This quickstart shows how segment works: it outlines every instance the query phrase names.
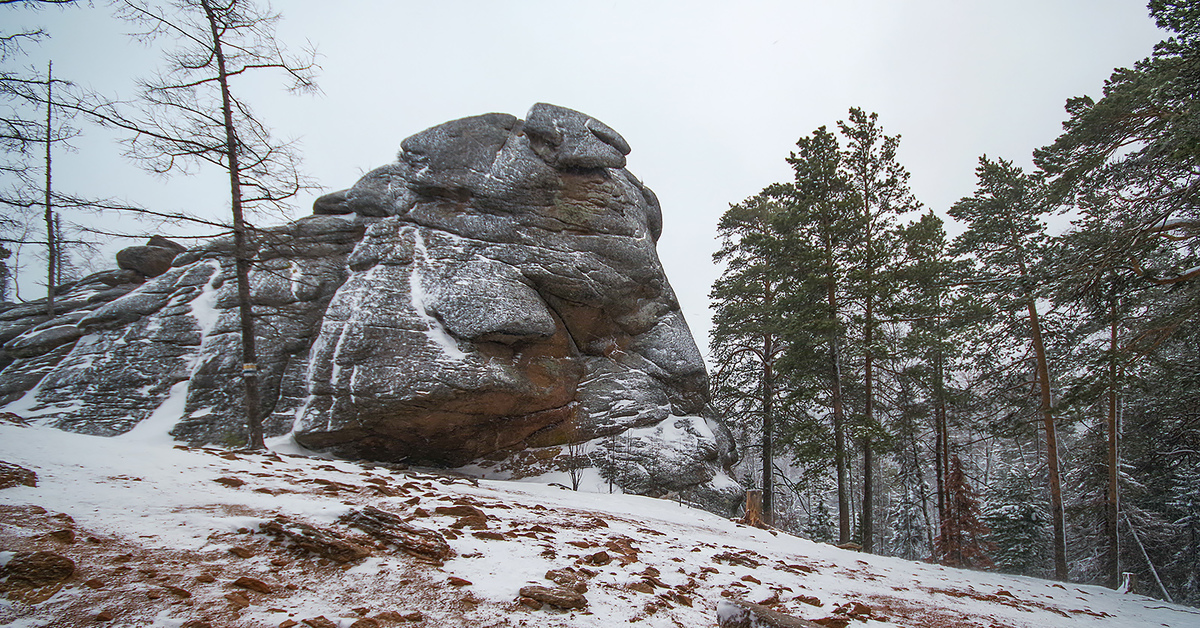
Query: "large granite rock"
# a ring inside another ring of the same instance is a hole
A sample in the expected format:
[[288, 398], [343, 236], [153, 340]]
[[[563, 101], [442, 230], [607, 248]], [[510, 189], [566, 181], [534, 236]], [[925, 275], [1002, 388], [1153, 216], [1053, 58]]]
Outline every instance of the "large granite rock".
[[[290, 434], [304, 446], [354, 458], [457, 466], [485, 457], [495, 461], [525, 449], [586, 444], [587, 461], [628, 491], [657, 495], [686, 489], [714, 510], [731, 510], [742, 490], [723, 474], [735, 457], [730, 434], [710, 410], [706, 369], [655, 252], [663, 221], [656, 196], [624, 168], [630, 147], [618, 133], [588, 115], [540, 103], [522, 121], [507, 114], [489, 114], [448, 122], [405, 139], [398, 161], [368, 173], [352, 187], [317, 199], [313, 216], [267, 231], [259, 240], [251, 279], [267, 434]], [[50, 319], [35, 308], [0, 310], [0, 336], [9, 363], [0, 372], [0, 398], [16, 411], [74, 431], [112, 436], [149, 424], [189, 443], [243, 443], [240, 342], [231, 241], [225, 237], [182, 252], [155, 241], [122, 252], [121, 270], [93, 276], [92, 285], [115, 280], [104, 300], [88, 296]]]

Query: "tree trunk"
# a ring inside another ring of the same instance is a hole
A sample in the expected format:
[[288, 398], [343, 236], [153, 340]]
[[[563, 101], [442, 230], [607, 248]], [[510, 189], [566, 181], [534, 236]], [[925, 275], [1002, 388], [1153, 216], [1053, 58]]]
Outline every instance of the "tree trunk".
[[52, 112], [53, 92], [52, 61], [48, 64], [47, 85], [47, 95], [45, 129], [45, 175], [44, 198], [44, 218], [46, 226], [47, 261], [47, 286], [46, 313], [48, 317], [53, 318], [55, 313], [56, 279], [56, 268], [59, 257], [59, 242], [57, 241], [52, 201]]
[[1107, 540], [1107, 550], [1105, 559], [1106, 575], [1106, 584], [1114, 589], [1120, 586], [1119, 542], [1118, 527], [1119, 499], [1119, 471], [1117, 419], [1118, 415], [1118, 366], [1117, 361], [1118, 339], [1117, 305], [1115, 295], [1110, 302], [1110, 353], [1107, 419], [1107, 466], [1108, 476], [1106, 502], [1105, 533]]
[[769, 334], [764, 337], [763, 386], [762, 453], [762, 513], [763, 521], [769, 525], [773, 525], [774, 521], [773, 516], [774, 495], [773, 486], [773, 413], [774, 377], [772, 357], [774, 354], [773, 337]]
[[1046, 438], [1046, 459], [1048, 468], [1051, 515], [1053, 526], [1053, 539], [1055, 574], [1055, 579], [1065, 581], [1068, 576], [1065, 549], [1064, 513], [1061, 490], [1055, 423], [1054, 421], [1048, 364], [1035, 302], [1032, 296], [1028, 296], [1027, 306], [1035, 358], [1041, 410]]
[[872, 350], [873, 334], [873, 304], [871, 296], [872, 283], [868, 275], [864, 338], [865, 349], [864, 362], [864, 391], [865, 395], [863, 449], [863, 471], [862, 526], [862, 540], [863, 552], [874, 553], [873, 534], [873, 481], [874, 477], [872, 439], [874, 401], [873, 396], [873, 354]]
[[921, 459], [914, 440], [913, 462], [917, 475], [919, 493], [921, 501], [921, 511], [923, 519], [925, 523], [926, 539], [927, 544], [932, 556], [932, 552], [934, 547], [934, 525], [930, 518], [929, 509], [929, 501], [926, 489], [926, 485], [923, 480], [923, 473], [921, 469]]
[[948, 435], [946, 405], [944, 391], [943, 357], [940, 348], [934, 353], [934, 389], [935, 455], [938, 517], [939, 529], [942, 521], [947, 518], [946, 478], [948, 465]]
[[863, 495], [861, 507], [862, 511], [862, 551], [873, 554], [873, 468], [874, 460], [871, 439], [868, 434], [864, 437], [863, 448]]
[[764, 523], [763, 516], [762, 496], [761, 491], [751, 489], [746, 491], [745, 511], [743, 519], [746, 525], [750, 525], [759, 527]]
[[[851, 541], [849, 484], [847, 469], [845, 423], [841, 385], [839, 345], [836, 328], [830, 336], [831, 398], [833, 409], [833, 423], [835, 438], [835, 463], [837, 479], [839, 532], [839, 544]], [[837, 302], [834, 284], [830, 281], [828, 295], [830, 310], [836, 323]]]
[[218, 67], [218, 77], [222, 98], [223, 123], [225, 127], [227, 166], [229, 170], [236, 265], [236, 272], [243, 355], [243, 369], [244, 401], [248, 431], [248, 449], [265, 449], [262, 429], [260, 409], [261, 404], [257, 369], [252, 305], [249, 288], [250, 250], [246, 235], [246, 226], [244, 221], [238, 157], [238, 142], [232, 114], [232, 99], [230, 95], [225, 59], [216, 16], [208, 0], [201, 0], [210, 27], [213, 49]]

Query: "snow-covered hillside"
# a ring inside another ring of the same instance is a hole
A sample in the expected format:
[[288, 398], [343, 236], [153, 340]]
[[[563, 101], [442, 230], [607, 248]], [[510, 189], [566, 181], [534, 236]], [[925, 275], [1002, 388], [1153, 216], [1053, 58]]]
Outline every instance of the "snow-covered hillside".
[[[1200, 626], [1200, 611], [1100, 588], [960, 570], [851, 552], [741, 525], [673, 502], [636, 496], [584, 493], [538, 484], [477, 480], [425, 470], [406, 470], [278, 453], [248, 454], [168, 446], [157, 439], [93, 437], [0, 422], [0, 460], [37, 472], [37, 485], [0, 489], [0, 563], [8, 564], [29, 552], [49, 551], [74, 561], [74, 574], [64, 582], [35, 589], [15, 589], [0, 604], [0, 626], [315, 627], [428, 626], [716, 626], [716, 606], [725, 597], [765, 603], [782, 612], [833, 626], [980, 627], [1060, 628], [1091, 625], [1132, 628]], [[581, 593], [587, 606], [565, 610], [533, 600], [558, 595], [563, 606], [585, 604], [572, 591]]]

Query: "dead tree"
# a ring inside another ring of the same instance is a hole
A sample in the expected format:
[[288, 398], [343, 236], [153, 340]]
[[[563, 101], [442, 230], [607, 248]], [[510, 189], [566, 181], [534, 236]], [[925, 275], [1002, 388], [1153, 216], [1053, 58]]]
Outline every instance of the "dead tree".
[[221, 168], [228, 176], [231, 220], [227, 225], [233, 236], [242, 348], [244, 399], [249, 448], [264, 448], [253, 316], [249, 277], [254, 258], [256, 231], [249, 219], [254, 212], [286, 209], [290, 199], [312, 186], [300, 172], [293, 142], [276, 140], [235, 88], [238, 80], [257, 80], [263, 72], [280, 72], [289, 82], [290, 91], [314, 91], [315, 51], [308, 49], [300, 56], [289, 55], [276, 39], [274, 27], [280, 17], [248, 0], [182, 0], [166, 5], [140, 0], [123, 0], [118, 15], [143, 29], [134, 37], [146, 42], [166, 40], [175, 46], [166, 53], [166, 68], [140, 83], [141, 95], [133, 110], [102, 103], [88, 113], [103, 124], [129, 132], [125, 145], [127, 154], [152, 172], [163, 174], [185, 173], [195, 166]]

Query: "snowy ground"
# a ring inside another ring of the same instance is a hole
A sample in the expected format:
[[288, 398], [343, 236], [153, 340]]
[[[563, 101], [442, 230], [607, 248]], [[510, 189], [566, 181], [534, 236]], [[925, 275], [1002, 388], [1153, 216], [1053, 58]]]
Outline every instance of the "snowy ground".
[[[626, 495], [579, 493], [551, 486], [471, 479], [424, 470], [404, 470], [285, 454], [234, 454], [213, 449], [174, 448], [146, 435], [102, 439], [0, 422], [0, 460], [37, 471], [38, 487], [17, 486], [0, 492], [0, 565], [19, 552], [49, 550], [73, 559], [77, 571], [64, 585], [0, 601], [0, 626], [154, 626], [176, 628], [198, 620], [215, 627], [308, 626], [533, 626], [716, 626], [716, 604], [727, 597], [767, 603], [782, 612], [834, 626], [979, 627], [1061, 628], [1081, 626], [1142, 627], [1200, 627], [1200, 611], [1100, 588], [960, 570], [856, 553], [744, 526], [673, 502]], [[413, 525], [442, 534], [454, 554], [439, 565], [380, 544], [337, 521], [340, 516], [369, 505], [404, 517]], [[259, 532], [259, 525], [281, 517], [332, 532], [371, 550], [368, 557], [345, 563], [319, 558]], [[568, 568], [580, 578], [588, 606], [577, 610], [534, 609], [517, 601], [522, 586], [553, 586], [546, 572]], [[48, 533], [73, 528], [75, 541], [67, 544]], [[466, 505], [484, 512], [485, 520], [462, 516]], [[246, 576], [265, 586], [235, 586], [234, 581]]]

